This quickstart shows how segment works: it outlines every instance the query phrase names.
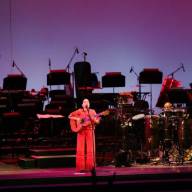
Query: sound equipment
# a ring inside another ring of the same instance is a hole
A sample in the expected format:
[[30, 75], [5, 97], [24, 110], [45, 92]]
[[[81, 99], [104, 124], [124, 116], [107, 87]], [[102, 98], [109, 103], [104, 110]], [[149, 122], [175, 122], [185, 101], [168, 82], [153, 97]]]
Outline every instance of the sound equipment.
[[76, 86], [78, 87], [91, 86], [91, 66], [89, 62], [77, 62], [74, 64], [75, 80]]
[[158, 70], [160, 69], [152, 68], [150, 69], [149, 67], [148, 69], [144, 69], [144, 70], [140, 72], [139, 79], [139, 83], [142, 84], [161, 84], [162, 82], [163, 73], [160, 71]]
[[106, 72], [104, 76], [102, 78], [102, 87], [125, 87], [125, 76], [120, 73], [122, 72]]
[[85, 62], [76, 62], [74, 65], [75, 82], [76, 94], [77, 97], [81, 97], [83, 93], [87, 91], [88, 90], [83, 90], [83, 91], [78, 88], [81, 88], [92, 87], [92, 79], [91, 68], [91, 64], [89, 62], [83, 61]]
[[64, 70], [63, 70], [57, 69], [59, 70], [50, 70], [50, 71], [47, 75], [47, 85], [61, 85], [70, 84], [70, 73]]

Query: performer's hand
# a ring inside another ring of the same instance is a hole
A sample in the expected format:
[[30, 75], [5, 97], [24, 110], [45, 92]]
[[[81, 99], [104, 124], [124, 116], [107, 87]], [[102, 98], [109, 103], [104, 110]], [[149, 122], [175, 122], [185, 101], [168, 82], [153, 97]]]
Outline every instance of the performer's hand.
[[81, 123], [82, 119], [80, 118], [76, 118], [76, 121]]
[[100, 123], [100, 119], [101, 118], [97, 117], [95, 118], [94, 119], [94, 123], [99, 124]]
[[84, 123], [85, 122], [84, 118], [81, 118], [80, 121], [80, 123]]

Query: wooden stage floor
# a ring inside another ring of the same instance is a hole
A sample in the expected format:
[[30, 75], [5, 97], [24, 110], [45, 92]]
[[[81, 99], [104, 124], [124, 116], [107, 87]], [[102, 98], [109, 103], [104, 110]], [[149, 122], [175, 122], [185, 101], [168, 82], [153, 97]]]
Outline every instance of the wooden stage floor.
[[37, 191], [35, 192], [52, 190], [63, 191], [85, 191], [106, 191], [136, 191], [134, 190], [143, 191], [154, 191], [158, 192], [165, 191], [185, 191], [187, 192], [192, 191], [192, 163], [184, 163], [183, 165], [169, 164], [153, 164], [149, 163], [145, 164], [133, 164], [128, 167], [116, 167], [112, 165], [96, 167], [96, 176], [89, 172], [85, 173], [77, 173], [75, 168], [47, 168], [41, 169], [37, 168], [25, 169], [20, 167], [16, 164], [12, 163], [6, 163], [0, 160], [0, 191]]

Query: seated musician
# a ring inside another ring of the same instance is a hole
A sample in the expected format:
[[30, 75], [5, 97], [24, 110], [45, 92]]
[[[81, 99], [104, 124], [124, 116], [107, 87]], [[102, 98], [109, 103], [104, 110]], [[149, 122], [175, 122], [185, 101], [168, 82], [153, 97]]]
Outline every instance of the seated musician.
[[171, 111], [173, 109], [173, 105], [169, 102], [166, 102], [164, 105], [163, 109], [165, 110], [163, 111]]

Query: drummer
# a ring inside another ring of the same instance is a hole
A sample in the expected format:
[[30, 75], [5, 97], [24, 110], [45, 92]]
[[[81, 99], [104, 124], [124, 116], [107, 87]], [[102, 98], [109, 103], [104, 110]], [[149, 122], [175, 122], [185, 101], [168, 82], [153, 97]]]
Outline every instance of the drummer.
[[166, 101], [163, 107], [162, 112], [160, 115], [161, 116], [165, 116], [169, 117], [173, 115], [173, 110], [174, 108], [172, 104], [173, 103], [167, 102]]
[[133, 96], [131, 92], [123, 92], [119, 93], [120, 96], [122, 101], [121, 101], [123, 104], [134, 105], [134, 103]]
[[166, 111], [172, 111], [173, 107], [173, 106], [170, 102], [166, 102], [164, 105], [163, 110]]

